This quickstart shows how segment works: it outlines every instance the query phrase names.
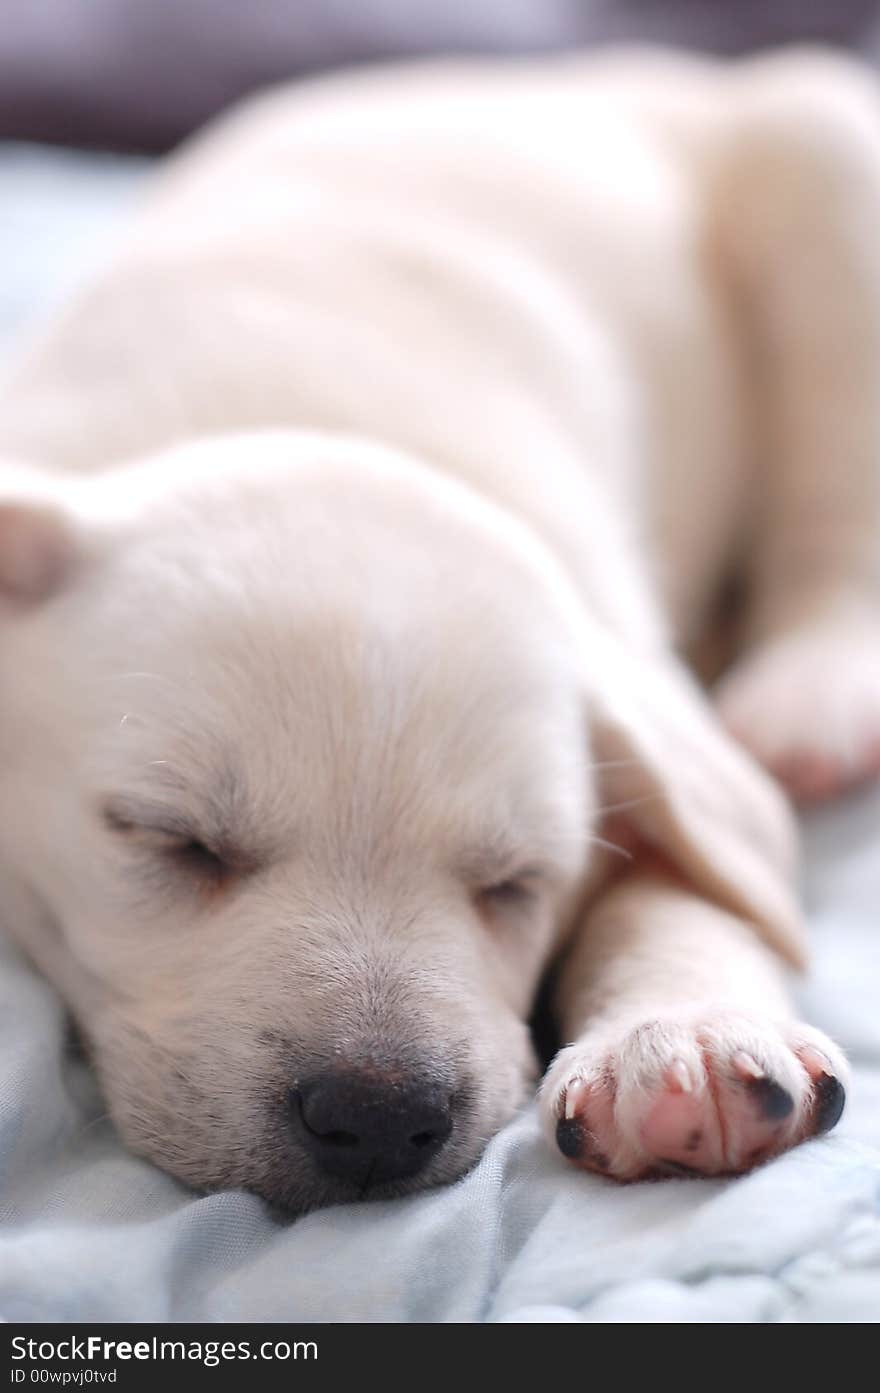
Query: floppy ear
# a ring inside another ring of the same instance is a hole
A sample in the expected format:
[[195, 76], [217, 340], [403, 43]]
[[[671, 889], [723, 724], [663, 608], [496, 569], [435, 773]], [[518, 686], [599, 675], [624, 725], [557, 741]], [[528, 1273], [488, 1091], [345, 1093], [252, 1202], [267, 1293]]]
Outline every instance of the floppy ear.
[[45, 598], [58, 589], [76, 556], [74, 528], [61, 506], [39, 491], [29, 494], [17, 488], [8, 491], [0, 482], [0, 599], [13, 603], [27, 603]]
[[637, 842], [657, 850], [698, 892], [757, 927], [767, 943], [796, 966], [803, 966], [806, 958], [801, 915], [796, 898], [797, 844], [794, 821], [782, 792], [721, 727], [705, 697], [673, 657], [637, 658], [606, 636], [601, 660], [591, 678], [594, 696], [593, 739], [602, 808], [625, 819]]

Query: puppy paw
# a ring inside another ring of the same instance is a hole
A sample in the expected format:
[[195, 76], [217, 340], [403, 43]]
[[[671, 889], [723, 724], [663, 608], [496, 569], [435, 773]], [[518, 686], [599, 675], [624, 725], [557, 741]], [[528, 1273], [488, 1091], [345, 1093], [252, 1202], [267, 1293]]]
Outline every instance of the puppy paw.
[[668, 1020], [650, 1021], [622, 1032], [618, 1038], [588, 1036], [558, 1054], [541, 1087], [541, 1106], [544, 1125], [552, 1144], [577, 1166], [622, 1180], [686, 1174], [718, 1175], [742, 1173], [800, 1142], [832, 1129], [843, 1111], [848, 1070], [843, 1054], [824, 1034], [810, 1027], [792, 1023], [776, 1024], [749, 1017], [710, 1015], [687, 1024]]
[[729, 730], [783, 785], [793, 798], [805, 804], [839, 795], [854, 786], [880, 776], [880, 624], [865, 624], [846, 629], [810, 629], [781, 638], [745, 656], [716, 688], [715, 697], [720, 716]]

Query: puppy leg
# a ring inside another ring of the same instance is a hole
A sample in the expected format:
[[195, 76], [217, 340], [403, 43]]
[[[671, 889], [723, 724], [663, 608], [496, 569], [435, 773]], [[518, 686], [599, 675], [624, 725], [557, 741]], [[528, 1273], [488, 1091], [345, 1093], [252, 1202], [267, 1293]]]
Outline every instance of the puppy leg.
[[751, 599], [744, 654], [716, 691], [720, 713], [731, 731], [800, 799], [821, 798], [880, 772], [880, 239], [880, 97], [875, 81], [846, 60], [806, 54], [749, 62], [735, 76], [732, 126], [716, 187], [713, 224], [741, 306], [754, 374], [760, 430], [754, 551], [750, 559]]
[[574, 1041], [557, 1054], [541, 1087], [542, 1118], [549, 1140], [576, 1165], [625, 1180], [681, 1173], [726, 1174], [744, 1171], [805, 1139], [831, 1129], [842, 1112], [848, 1070], [840, 1050], [820, 1031], [795, 1021], [779, 961], [746, 925], [696, 896], [657, 870], [635, 871], [612, 887], [591, 912], [562, 969], [558, 1002], [564, 1038]]

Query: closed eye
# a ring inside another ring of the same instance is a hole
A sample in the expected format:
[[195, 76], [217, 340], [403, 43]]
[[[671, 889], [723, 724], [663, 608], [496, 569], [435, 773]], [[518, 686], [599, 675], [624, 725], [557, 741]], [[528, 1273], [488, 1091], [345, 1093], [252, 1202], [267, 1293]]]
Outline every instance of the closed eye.
[[234, 853], [212, 846], [174, 814], [143, 809], [136, 812], [126, 805], [110, 801], [102, 808], [104, 825], [119, 839], [132, 848], [162, 860], [170, 867], [188, 875], [202, 883], [216, 883], [245, 870], [244, 859]]
[[507, 912], [531, 908], [538, 896], [540, 885], [537, 873], [530, 871], [499, 880], [479, 888], [475, 894], [476, 903], [481, 910], [492, 912]]
[[163, 848], [163, 854], [176, 864], [180, 869], [201, 879], [220, 880], [234, 873], [232, 865], [226, 862], [222, 856], [194, 837], [186, 839], [175, 839]]

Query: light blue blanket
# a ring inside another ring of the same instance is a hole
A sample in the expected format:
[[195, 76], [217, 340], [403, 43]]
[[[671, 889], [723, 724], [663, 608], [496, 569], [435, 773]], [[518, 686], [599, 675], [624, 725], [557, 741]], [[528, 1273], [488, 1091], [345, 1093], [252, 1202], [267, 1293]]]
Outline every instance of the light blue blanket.
[[[497, 1137], [476, 1169], [456, 1185], [398, 1202], [329, 1209], [290, 1224], [240, 1192], [198, 1198], [119, 1146], [88, 1068], [65, 1049], [65, 1018], [56, 998], [10, 947], [0, 944], [0, 1314], [9, 1320], [622, 1321], [865, 1321], [880, 1318], [880, 791], [817, 815], [806, 829], [808, 884], [815, 951], [815, 974], [804, 992], [804, 1013], [847, 1046], [855, 1066], [855, 1094], [837, 1131], [737, 1181], [670, 1181], [624, 1187], [575, 1173], [543, 1145], [531, 1108]], [[0, 152], [0, 223], [5, 233], [0, 269], [0, 353], [35, 311], [66, 291], [96, 259], [140, 175], [141, 165], [12, 148]]]

